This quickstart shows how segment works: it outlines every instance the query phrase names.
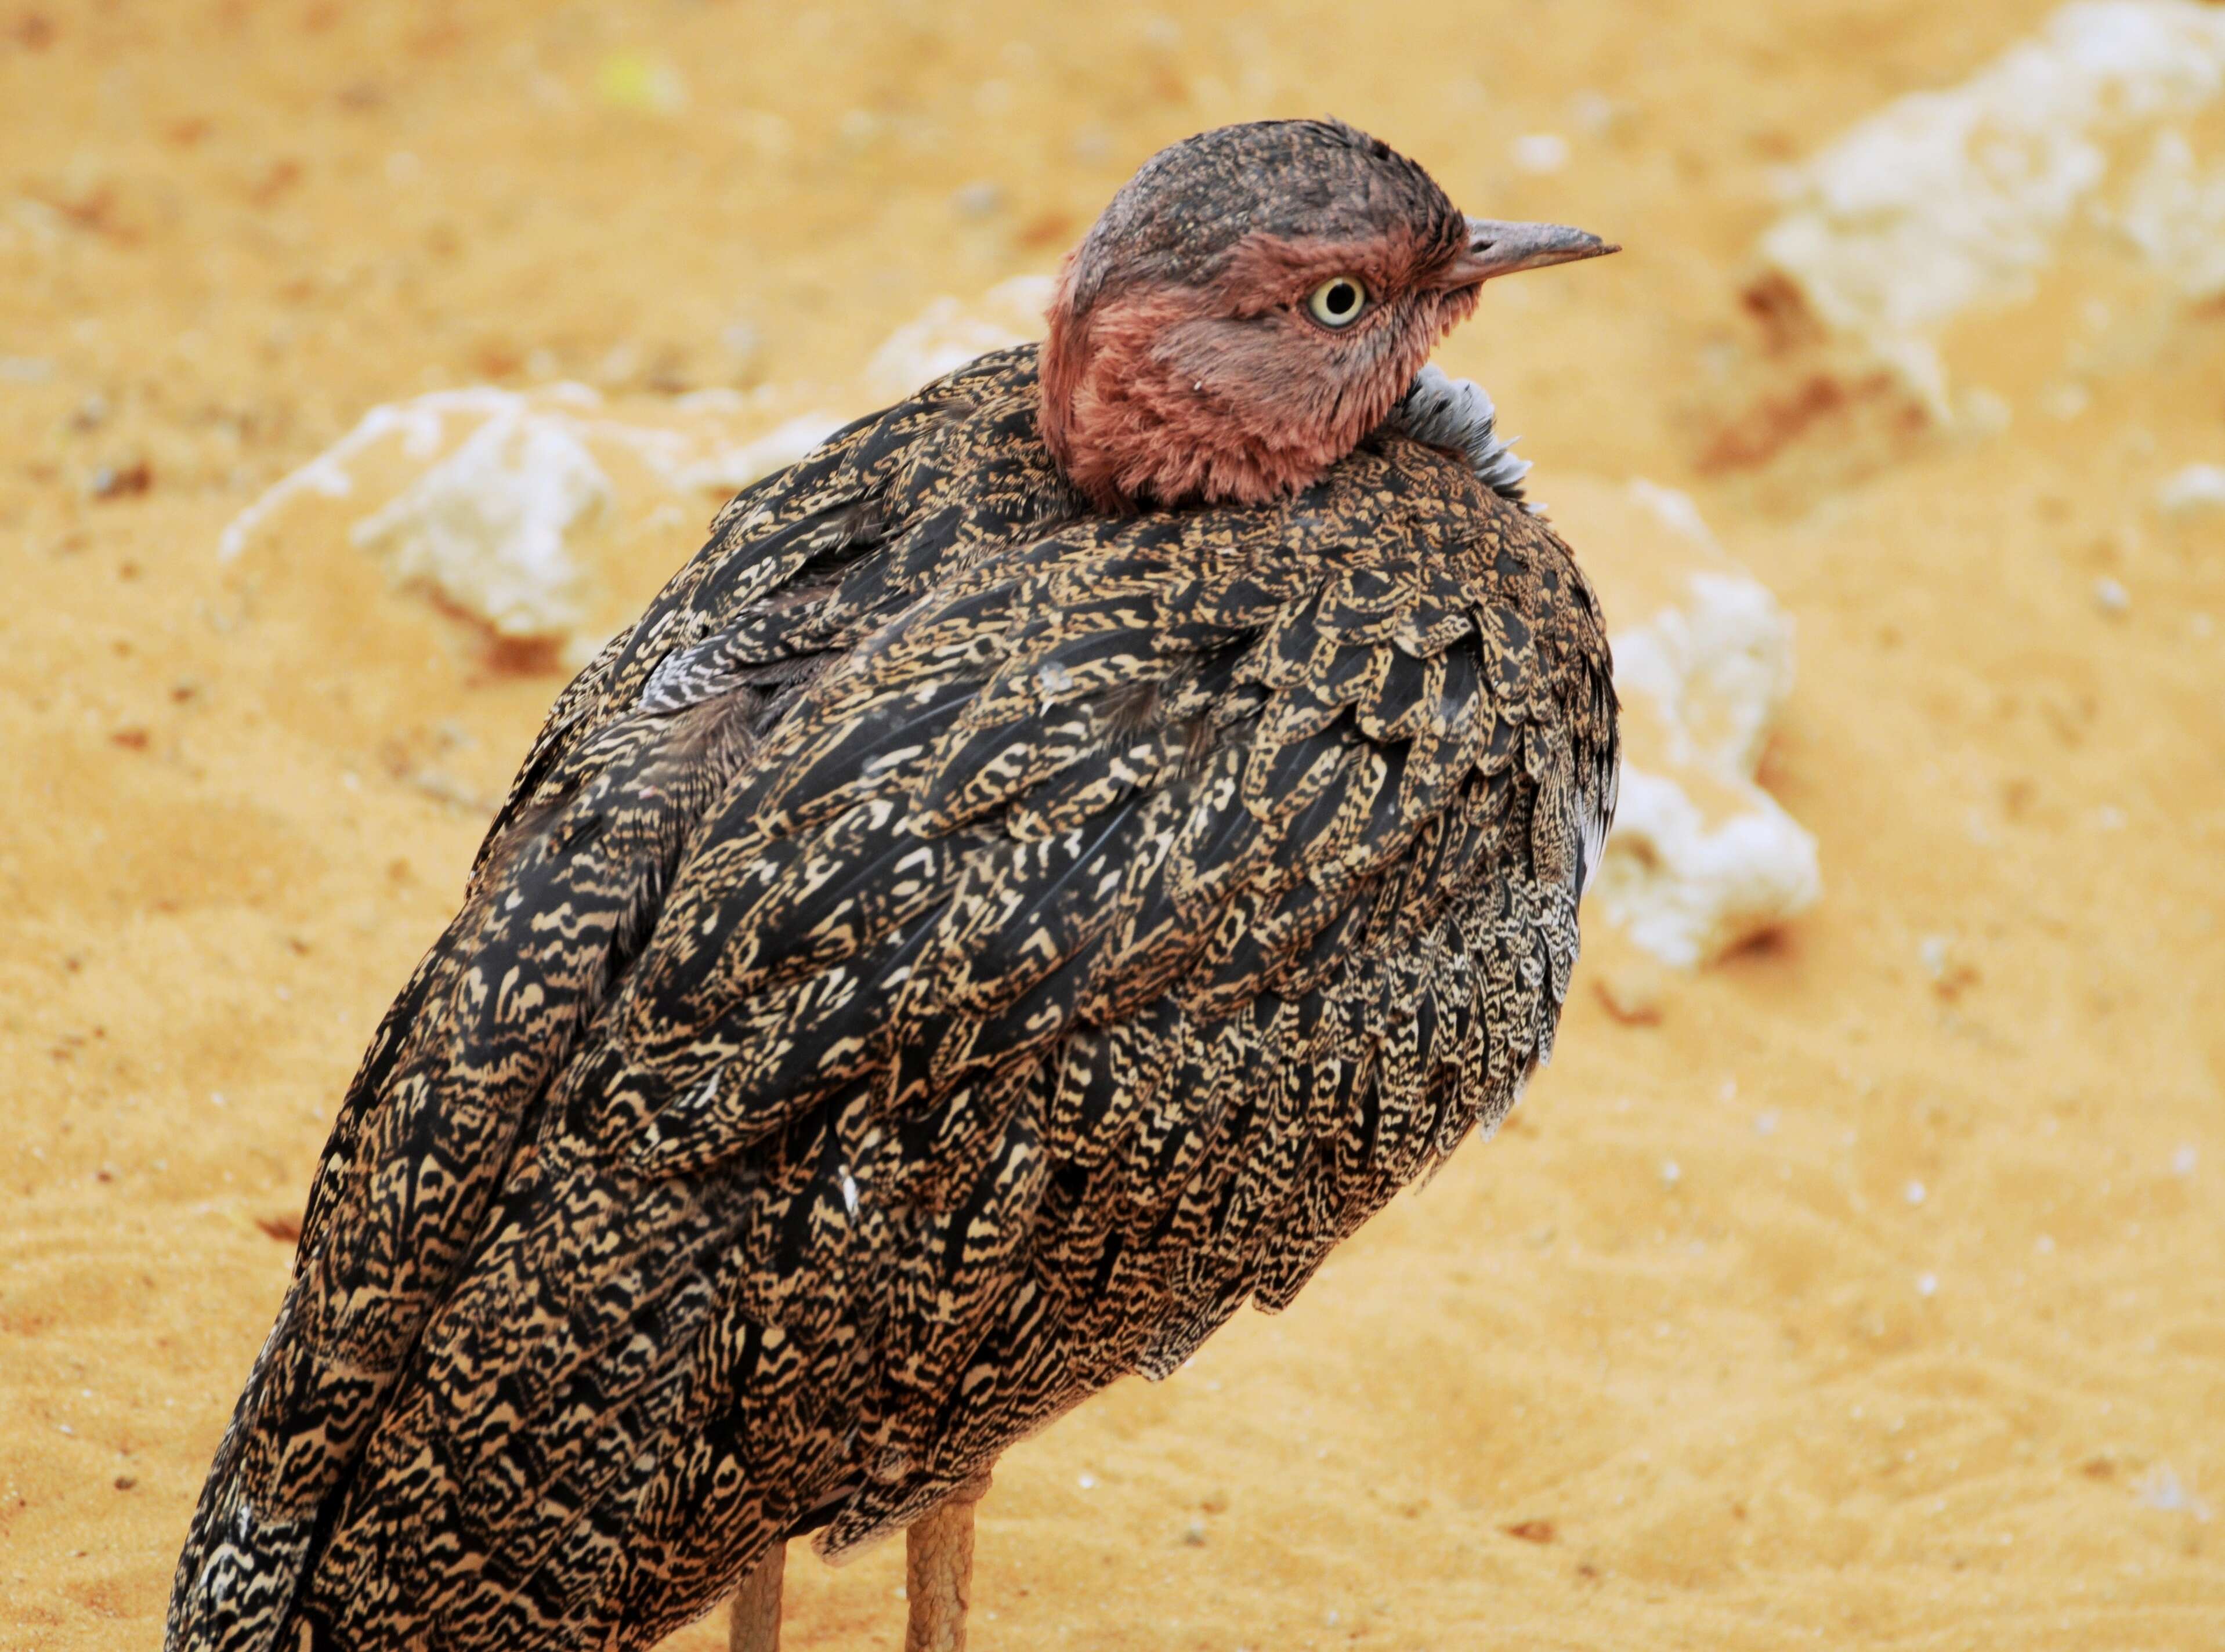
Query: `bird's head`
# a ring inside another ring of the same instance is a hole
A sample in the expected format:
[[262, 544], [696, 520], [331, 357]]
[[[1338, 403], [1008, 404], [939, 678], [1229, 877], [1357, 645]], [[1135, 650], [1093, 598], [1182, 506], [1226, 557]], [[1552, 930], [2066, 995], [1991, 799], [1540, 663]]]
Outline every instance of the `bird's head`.
[[1221, 127], [1161, 150], [1122, 188], [1065, 265], [1051, 311], [1041, 370], [1043, 436], [1068, 479], [1103, 509], [1195, 501], [1258, 503], [1303, 488], [1349, 452], [1390, 413], [1443, 334], [1474, 311], [1481, 284], [1493, 276], [1617, 250], [1594, 236], [1565, 227], [1467, 218], [1420, 167], [1370, 136], [1334, 121], [1284, 121]]

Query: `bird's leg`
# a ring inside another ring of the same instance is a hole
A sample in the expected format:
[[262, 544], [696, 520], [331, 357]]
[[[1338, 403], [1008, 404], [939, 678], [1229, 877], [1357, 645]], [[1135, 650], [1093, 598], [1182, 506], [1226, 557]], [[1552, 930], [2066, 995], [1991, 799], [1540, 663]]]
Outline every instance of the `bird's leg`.
[[966, 1616], [970, 1598], [975, 1505], [988, 1489], [991, 1476], [986, 1470], [957, 1489], [943, 1503], [907, 1529], [907, 1595], [909, 1605], [905, 1652], [965, 1652]]
[[741, 1581], [732, 1598], [730, 1611], [730, 1652], [778, 1652], [786, 1544], [777, 1541]]

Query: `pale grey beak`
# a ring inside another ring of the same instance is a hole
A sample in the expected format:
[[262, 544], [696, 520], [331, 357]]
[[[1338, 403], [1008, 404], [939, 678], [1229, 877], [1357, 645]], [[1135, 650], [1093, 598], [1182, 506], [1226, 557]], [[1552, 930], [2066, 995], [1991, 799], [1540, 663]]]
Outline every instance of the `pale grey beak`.
[[1467, 218], [1469, 246], [1447, 273], [1446, 284], [1455, 288], [1469, 286], [1512, 273], [1615, 253], [1621, 248], [1588, 232], [1563, 225]]

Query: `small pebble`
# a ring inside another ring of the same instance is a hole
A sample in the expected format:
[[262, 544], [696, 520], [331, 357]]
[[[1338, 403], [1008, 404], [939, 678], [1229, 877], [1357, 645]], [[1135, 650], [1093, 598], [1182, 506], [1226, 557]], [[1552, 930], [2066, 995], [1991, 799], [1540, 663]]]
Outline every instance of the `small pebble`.
[[145, 493], [152, 484], [152, 468], [144, 458], [135, 458], [111, 465], [101, 465], [93, 472], [87, 484], [87, 491], [92, 497], [105, 499], [130, 497]]
[[2013, 421], [2013, 409], [2005, 398], [1987, 387], [1973, 387], [1963, 397], [1959, 416], [1961, 421], [1972, 434], [1982, 437], [1999, 436], [2009, 427]]
[[1938, 1283], [1936, 1275], [1927, 1272], [1919, 1275], [1916, 1282], [1916, 1287], [1919, 1295], [1928, 1299], [1937, 1294]]
[[2096, 579], [2093, 590], [2094, 598], [2098, 606], [2107, 614], [2121, 615], [2128, 610], [2130, 604], [2129, 594], [2120, 582], [2108, 577]]
[[2180, 1145], [2172, 1155], [2171, 1167], [2173, 1173], [2184, 1178], [2195, 1174], [2198, 1160], [2197, 1149], [2192, 1143]]
[[1569, 102], [1571, 119], [1588, 136], [1602, 136], [1615, 124], [1621, 113], [1620, 107], [1612, 98], [1595, 90], [1588, 89], [1577, 92]]
[[1559, 172], [1567, 165], [1569, 156], [1569, 143], [1561, 135], [1548, 132], [1525, 135], [1516, 139], [1512, 147], [1513, 160], [1518, 168], [1526, 173], [1541, 175]]
[[1905, 1192], [1905, 1199], [1911, 1206], [1923, 1205], [1927, 1198], [1927, 1189], [1921, 1180], [1912, 1180], [1907, 1183]]
[[992, 180], [979, 180], [961, 187], [951, 198], [954, 210], [960, 216], [971, 218], [984, 218], [993, 216], [1002, 210], [1005, 203], [1005, 193], [1002, 187]]

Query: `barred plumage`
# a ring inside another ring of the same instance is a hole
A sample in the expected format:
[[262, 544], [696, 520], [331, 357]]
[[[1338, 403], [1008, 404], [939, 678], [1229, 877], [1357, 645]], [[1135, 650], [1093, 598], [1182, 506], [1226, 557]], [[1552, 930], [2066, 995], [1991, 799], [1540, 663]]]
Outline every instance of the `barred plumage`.
[[1125, 1372], [1164, 1377], [1244, 1302], [1288, 1304], [1334, 1245], [1474, 1130], [1495, 1124], [1550, 1047], [1577, 948], [1576, 902], [1613, 802], [1615, 709], [1598, 604], [1550, 527], [1482, 484], [1461, 457], [1385, 426], [1309, 485], [1277, 502], [1115, 514], [1093, 509], [1064, 481], [1042, 437], [1036, 348], [992, 353], [847, 430], [721, 512], [707, 545], [560, 698], [482, 848], [462, 909], [387, 1015], [347, 1096], [311, 1194], [294, 1283], [220, 1449], [179, 1567], [171, 1647], [267, 1648], [306, 1623], [321, 1643], [358, 1649], [643, 1647], [715, 1604], [774, 1543], [810, 1529], [834, 1551], [914, 1521], [1030, 1431]]

